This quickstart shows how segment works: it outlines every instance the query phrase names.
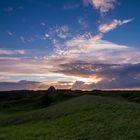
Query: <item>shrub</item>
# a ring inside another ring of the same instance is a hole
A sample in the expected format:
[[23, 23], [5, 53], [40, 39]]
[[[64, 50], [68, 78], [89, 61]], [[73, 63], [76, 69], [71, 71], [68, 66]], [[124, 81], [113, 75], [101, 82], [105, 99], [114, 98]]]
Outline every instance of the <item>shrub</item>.
[[56, 91], [55, 87], [52, 86], [48, 88], [48, 93], [55, 93]]
[[45, 94], [47, 95], [43, 95], [40, 99], [40, 105], [43, 106], [48, 106], [52, 103], [52, 99], [49, 95]]
[[2, 107], [4, 109], [9, 109], [10, 107], [10, 105], [8, 104], [3, 104]]

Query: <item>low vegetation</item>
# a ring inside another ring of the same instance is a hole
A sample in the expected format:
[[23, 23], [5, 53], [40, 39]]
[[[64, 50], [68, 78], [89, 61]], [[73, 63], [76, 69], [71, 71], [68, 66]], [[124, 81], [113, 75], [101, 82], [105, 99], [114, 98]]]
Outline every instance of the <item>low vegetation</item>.
[[88, 92], [84, 91], [58, 90], [52, 94], [47, 91], [23, 91], [1, 92], [0, 95], [0, 140], [126, 140], [139, 140], [140, 136], [140, 103], [139, 105], [140, 97], [140, 91], [101, 91], [97, 90]]

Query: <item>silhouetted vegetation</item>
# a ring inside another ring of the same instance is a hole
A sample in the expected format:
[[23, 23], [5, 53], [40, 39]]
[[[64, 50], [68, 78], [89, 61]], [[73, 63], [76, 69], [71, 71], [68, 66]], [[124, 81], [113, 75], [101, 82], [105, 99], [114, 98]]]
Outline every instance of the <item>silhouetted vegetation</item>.
[[24, 108], [28, 110], [29, 109], [36, 108], [40, 108], [40, 104], [43, 108], [43, 106], [49, 106], [50, 104], [54, 104], [58, 102], [64, 101], [75, 97], [89, 94], [90, 95], [100, 96], [111, 97], [115, 98], [122, 99], [132, 102], [140, 103], [140, 91], [119, 91], [121, 90], [115, 91], [103, 91], [99, 90], [87, 91], [74, 90], [76, 91], [68, 90], [57, 90], [53, 87], [50, 87], [49, 90], [34, 91], [30, 90], [16, 91], [8, 91], [0, 92], [0, 108], [6, 108], [4, 109], [14, 108], [18, 106], [19, 110], [24, 109]]
[[52, 103], [52, 99], [51, 96], [50, 96], [46, 94], [44, 95], [40, 98], [40, 105], [43, 106], [48, 106]]
[[56, 92], [55, 87], [52, 86], [48, 88], [48, 93], [52, 93], [52, 94]]

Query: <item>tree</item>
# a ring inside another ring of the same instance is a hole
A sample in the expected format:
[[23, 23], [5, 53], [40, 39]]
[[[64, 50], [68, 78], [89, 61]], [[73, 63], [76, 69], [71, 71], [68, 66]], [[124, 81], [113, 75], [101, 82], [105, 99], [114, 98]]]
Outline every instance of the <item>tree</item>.
[[55, 87], [52, 86], [48, 88], [48, 92], [51, 93], [55, 93], [56, 91]]

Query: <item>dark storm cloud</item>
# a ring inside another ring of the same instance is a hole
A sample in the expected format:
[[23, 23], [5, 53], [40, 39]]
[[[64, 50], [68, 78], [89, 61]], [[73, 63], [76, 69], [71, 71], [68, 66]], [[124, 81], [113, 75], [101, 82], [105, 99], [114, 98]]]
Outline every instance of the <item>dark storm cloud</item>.
[[69, 63], [58, 65], [60, 66], [60, 70], [54, 71], [56, 72], [65, 74], [74, 75], [78, 75], [76, 74], [80, 75], [84, 75], [97, 74], [97, 72], [101, 71], [103, 67], [105, 71], [107, 69], [111, 66], [116, 66], [116, 64], [94, 64], [83, 62], [75, 62], [73, 63]]
[[92, 76], [96, 76], [103, 79], [100, 82], [86, 85], [83, 82], [75, 83], [74, 88], [76, 87], [77, 90], [77, 87], [82, 87], [86, 88], [88, 85], [88, 89], [95, 88], [100, 88], [100, 89], [104, 88], [108, 89], [119, 88], [127, 88], [140, 87], [140, 63], [136, 64], [97, 64], [84, 63], [80, 63], [74, 62], [76, 63], [72, 63], [60, 65], [61, 69], [58, 71], [56, 72], [62, 73], [68, 75], [79, 76], [88, 77]]

